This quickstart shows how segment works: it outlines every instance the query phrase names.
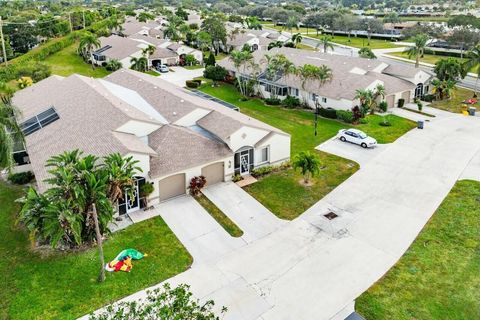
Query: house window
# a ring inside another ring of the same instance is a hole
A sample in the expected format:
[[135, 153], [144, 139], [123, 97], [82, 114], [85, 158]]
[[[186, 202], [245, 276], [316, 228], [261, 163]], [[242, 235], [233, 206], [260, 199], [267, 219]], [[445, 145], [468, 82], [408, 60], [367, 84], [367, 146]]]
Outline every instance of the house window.
[[322, 97], [322, 103], [327, 103], [327, 98], [326, 97]]
[[261, 149], [260, 156], [260, 163], [265, 163], [269, 161], [269, 147], [264, 147], [266, 148]]
[[296, 88], [291, 88], [290, 86], [290, 95], [293, 96], [298, 97], [299, 93], [299, 90]]
[[318, 97], [318, 95], [314, 93], [312, 93], [311, 96], [312, 101], [316, 101]]

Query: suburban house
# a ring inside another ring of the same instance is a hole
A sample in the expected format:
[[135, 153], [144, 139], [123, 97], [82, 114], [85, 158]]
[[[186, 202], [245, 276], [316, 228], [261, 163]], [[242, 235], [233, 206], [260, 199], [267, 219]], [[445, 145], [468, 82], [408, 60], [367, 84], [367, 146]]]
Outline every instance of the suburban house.
[[[259, 67], [257, 92], [264, 97], [271, 97], [272, 93], [279, 98], [283, 99], [290, 95], [296, 97], [313, 108], [320, 106], [348, 110], [360, 103], [355, 98], [357, 89], [373, 90], [379, 84], [385, 87], [386, 94], [385, 99], [389, 107], [397, 106], [399, 99], [404, 99], [406, 104], [412, 102], [415, 97], [420, 97], [428, 93], [432, 75], [421, 69], [391, 64], [382, 61], [316, 52], [282, 47], [284, 48], [274, 48], [268, 52], [269, 55], [282, 54], [297, 67], [307, 64], [318, 66], [325, 65], [332, 70], [332, 80], [322, 84], [316, 80], [303, 81], [299, 76], [291, 74], [287, 75], [278, 74], [275, 79], [267, 79], [266, 74], [267, 63], [266, 52], [258, 51], [253, 54], [255, 62]], [[240, 67], [241, 75], [230, 59], [223, 59], [217, 63], [224, 67], [234, 76], [252, 77], [252, 69]]]
[[165, 24], [165, 20], [160, 17], [156, 21], [142, 22], [137, 21], [134, 17], [128, 17], [123, 24], [121, 30], [118, 34], [128, 37], [134, 35], [140, 35], [154, 37], [159, 38], [163, 38], [163, 33], [162, 29]]
[[291, 39], [283, 34], [274, 31], [264, 30], [237, 29], [240, 31], [236, 34], [231, 33], [235, 28], [226, 26], [230, 30], [230, 34], [227, 38], [226, 45], [222, 50], [229, 52], [233, 50], [242, 50], [246, 44], [250, 47], [252, 52], [257, 50], [264, 51], [268, 50], [268, 45], [273, 42], [279, 41], [283, 43], [288, 41]]
[[97, 79], [76, 75], [66, 77], [52, 76], [16, 93], [12, 101], [22, 112], [19, 122], [26, 137], [26, 145], [16, 147], [14, 157], [18, 164], [16, 171], [29, 170], [34, 172], [40, 193], [49, 187], [44, 181], [49, 175], [44, 163], [51, 157], [69, 150], [80, 149], [86, 154], [92, 154], [100, 157], [115, 152], [138, 159], [142, 171], [137, 174], [137, 185], [133, 197], [127, 195], [125, 203], [119, 203], [118, 212], [122, 214], [137, 210], [143, 205], [139, 198], [138, 188], [141, 184], [152, 183], [156, 189], [149, 199], [152, 204], [185, 194], [190, 181], [194, 176], [205, 176], [209, 185], [230, 179], [234, 174], [248, 175], [252, 169], [266, 165], [280, 164], [290, 158], [290, 136], [278, 129], [224, 106], [197, 96], [186, 90], [175, 86], [157, 77], [127, 69], [121, 69], [102, 79]]
[[112, 60], [117, 60], [121, 62], [123, 67], [130, 68], [131, 64], [130, 60], [135, 57], [136, 58], [142, 57], [142, 50], [148, 46], [148, 44], [139, 42], [134, 40], [116, 35], [112, 35], [108, 37], [101, 37], [98, 39], [100, 43], [100, 47], [91, 53], [91, 57], [96, 65], [102, 65]]
[[153, 54], [145, 54], [148, 59], [148, 64], [150, 68], [160, 64], [171, 65], [183, 64], [187, 54], [192, 54], [199, 63], [203, 63], [203, 54], [201, 51], [194, 49], [182, 44], [139, 34], [128, 37], [123, 37], [116, 35], [112, 35], [108, 37], [103, 37], [99, 38], [101, 46], [91, 54], [95, 64], [100, 65], [114, 59], [120, 61], [125, 68], [130, 68], [131, 64], [130, 60], [135, 57], [138, 58], [143, 56], [142, 50], [152, 45], [156, 48]]

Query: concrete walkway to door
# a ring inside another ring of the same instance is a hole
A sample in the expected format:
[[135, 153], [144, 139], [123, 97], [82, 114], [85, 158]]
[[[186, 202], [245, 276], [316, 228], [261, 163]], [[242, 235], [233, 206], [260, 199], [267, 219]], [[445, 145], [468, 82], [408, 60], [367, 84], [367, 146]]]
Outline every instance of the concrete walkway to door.
[[244, 231], [243, 239], [248, 242], [252, 242], [269, 234], [276, 230], [287, 222], [278, 218], [250, 195], [233, 182], [225, 182], [206, 187], [202, 192], [208, 198], [234, 222]]

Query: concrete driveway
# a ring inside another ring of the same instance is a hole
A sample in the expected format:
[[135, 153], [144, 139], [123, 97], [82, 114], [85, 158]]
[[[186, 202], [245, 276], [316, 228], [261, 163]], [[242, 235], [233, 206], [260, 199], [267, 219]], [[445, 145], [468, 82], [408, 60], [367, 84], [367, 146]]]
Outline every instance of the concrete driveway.
[[217, 184], [205, 188], [202, 192], [221, 210], [235, 223], [244, 231], [243, 239], [248, 243], [261, 238], [273, 232], [287, 222], [278, 218], [250, 195], [233, 182], [226, 182]]
[[185, 247], [193, 257], [195, 265], [214, 261], [229, 252], [247, 244], [242, 239], [231, 237], [204, 209], [197, 201], [190, 196], [183, 196], [159, 204], [154, 210], [158, 212]]
[[[405, 252], [464, 171], [480, 151], [480, 122], [478, 118], [453, 115], [433, 122], [424, 130], [412, 130], [392, 144], [301, 216], [263, 237], [231, 252], [214, 261], [191, 269], [169, 280], [174, 283], [191, 283], [193, 293], [200, 299], [215, 299], [216, 306], [232, 307], [224, 318], [235, 320], [287, 320], [291, 319], [304, 320], [344, 319], [351, 311], [353, 301], [386, 273]], [[333, 210], [339, 217], [328, 221], [323, 215]], [[123, 300], [133, 300], [146, 295], [144, 290]]]
[[181, 87], [185, 87], [185, 83], [187, 80], [191, 80], [197, 77], [199, 77], [203, 76], [203, 72], [204, 68], [191, 70], [186, 69], [182, 67], [171, 67], [171, 71], [167, 73], [163, 73], [159, 76], [163, 79], [177, 86]]
[[373, 148], [362, 148], [361, 146], [354, 144], [340, 141], [337, 137], [335, 137], [328, 140], [316, 147], [317, 150], [322, 151], [329, 153], [348, 159], [352, 160], [356, 162], [362, 167], [364, 166], [387, 148], [388, 148], [389, 144], [380, 144]]

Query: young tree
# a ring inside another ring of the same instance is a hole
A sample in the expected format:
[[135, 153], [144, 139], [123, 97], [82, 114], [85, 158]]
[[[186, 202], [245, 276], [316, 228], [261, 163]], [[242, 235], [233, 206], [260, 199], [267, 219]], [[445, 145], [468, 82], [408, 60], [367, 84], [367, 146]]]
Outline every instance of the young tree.
[[[295, 65], [282, 54], [275, 54], [273, 55], [265, 55], [267, 61], [267, 65], [266, 69], [265, 74], [266, 79], [272, 82], [276, 82], [279, 79], [283, 77], [287, 77], [290, 75], [295, 74], [296, 70]], [[272, 99], [276, 99], [278, 94], [275, 86], [273, 86], [270, 94]]]
[[14, 145], [17, 143], [23, 144], [24, 140], [22, 131], [16, 120], [19, 115], [18, 109], [12, 105], [10, 96], [3, 96], [0, 103], [0, 170], [5, 169], [11, 169], [14, 164], [13, 153]]
[[300, 170], [304, 178], [305, 185], [309, 183], [312, 176], [313, 177], [319, 173], [321, 164], [320, 160], [317, 155], [312, 153], [308, 151], [302, 151], [294, 157], [292, 165], [295, 170], [300, 169]]
[[423, 57], [426, 46], [429, 39], [427, 35], [423, 34], [420, 34], [414, 37], [414, 46], [411, 46], [407, 51], [408, 57], [411, 58], [415, 56], [416, 61], [415, 64], [415, 68], [419, 68], [420, 58]]
[[297, 33], [292, 35], [292, 39], [291, 39], [295, 46], [296, 47], [301, 43], [303, 38], [301, 34], [299, 33]]
[[131, 69], [141, 72], [146, 72], [148, 69], [148, 61], [146, 57], [143, 56], [139, 58], [135, 57], [132, 57], [130, 61], [131, 65]]
[[328, 48], [329, 48], [333, 51], [334, 51], [334, 47], [332, 42], [331, 41], [331, 37], [327, 36], [323, 36], [320, 40], [318, 44], [318, 46], [322, 46], [323, 48], [323, 52], [326, 53], [328, 52]]
[[256, 16], [250, 16], [245, 19], [245, 23], [246, 23], [248, 29], [257, 30], [262, 30], [263, 27], [261, 23]]
[[377, 58], [371, 49], [367, 47], [362, 47], [358, 52], [359, 56], [363, 58], [371, 59], [375, 59]]
[[[109, 320], [140, 319], [181, 319], [214, 320], [220, 320], [220, 317], [212, 311], [214, 304], [212, 300], [202, 303], [198, 300], [194, 299], [189, 286], [184, 284], [172, 289], [169, 284], [165, 284], [160, 288], [155, 289], [152, 291], [147, 291], [147, 298], [142, 302], [121, 302], [117, 304], [106, 307], [106, 310], [97, 314], [91, 314], [88, 320]], [[227, 313], [227, 308], [221, 307], [220, 315]]]
[[147, 12], [143, 12], [139, 13], [137, 17], [136, 16], [137, 21], [142, 22], [149, 22], [147, 21], [152, 20], [156, 17], [152, 14]]
[[331, 81], [332, 77], [333, 77], [332, 70], [325, 65], [317, 66], [309, 64], [304, 64], [296, 69], [296, 74], [300, 77], [303, 89], [305, 89], [305, 84], [310, 81], [318, 81], [320, 86], [324, 85], [327, 81]]

